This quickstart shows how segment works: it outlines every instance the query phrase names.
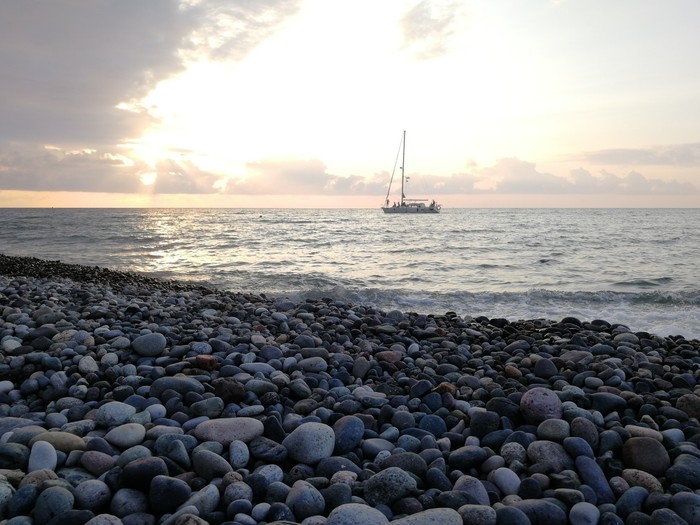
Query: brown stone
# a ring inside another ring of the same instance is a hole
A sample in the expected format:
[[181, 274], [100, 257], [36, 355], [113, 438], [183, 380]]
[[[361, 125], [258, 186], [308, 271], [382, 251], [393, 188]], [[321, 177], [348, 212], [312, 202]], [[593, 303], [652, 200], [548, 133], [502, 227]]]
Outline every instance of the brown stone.
[[658, 477], [664, 476], [671, 463], [669, 455], [662, 443], [651, 437], [632, 437], [625, 442], [622, 449], [622, 458], [626, 468], [637, 469], [651, 474]]

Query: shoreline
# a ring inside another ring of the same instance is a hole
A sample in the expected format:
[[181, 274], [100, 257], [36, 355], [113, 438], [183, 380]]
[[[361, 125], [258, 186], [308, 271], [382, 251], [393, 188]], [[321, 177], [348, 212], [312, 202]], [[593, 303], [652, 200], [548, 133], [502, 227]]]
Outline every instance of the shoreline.
[[635, 332], [607, 321], [467, 319], [451, 314], [417, 314], [318, 300], [299, 302], [220, 290], [88, 266], [0, 254], [0, 523], [46, 523], [60, 513], [89, 524], [262, 523], [286, 522], [314, 525], [460, 523], [546, 525], [636, 523], [697, 523], [700, 516], [700, 341]]

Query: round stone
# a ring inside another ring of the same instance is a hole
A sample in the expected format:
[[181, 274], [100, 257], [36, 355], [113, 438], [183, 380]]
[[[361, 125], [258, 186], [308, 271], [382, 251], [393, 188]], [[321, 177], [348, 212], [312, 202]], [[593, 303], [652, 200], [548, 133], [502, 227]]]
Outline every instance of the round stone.
[[105, 434], [104, 439], [111, 444], [121, 449], [126, 449], [141, 444], [146, 436], [146, 430], [143, 425], [136, 423], [126, 423], [115, 427]]
[[233, 418], [223, 418], [204, 421], [197, 425], [194, 430], [194, 435], [199, 439], [203, 441], [215, 441], [227, 446], [234, 440], [238, 440], [247, 443], [263, 434], [264, 428], [262, 422], [256, 419], [244, 417], [237, 417]]
[[329, 515], [325, 525], [384, 525], [389, 523], [388, 518], [380, 511], [370, 506], [358, 503], [347, 503], [333, 509]]
[[100, 406], [97, 411], [96, 420], [98, 424], [109, 428], [127, 423], [132, 416], [136, 413], [136, 409], [134, 406], [118, 401], [111, 401]]
[[[336, 421], [332, 427], [335, 435], [335, 445], [334, 454], [344, 454], [353, 450], [359, 446], [362, 440], [365, 430], [365, 426], [362, 420], [356, 416], [348, 415], [342, 417]], [[412, 416], [410, 416], [412, 421]]]
[[397, 467], [390, 467], [375, 474], [365, 482], [364, 491], [364, 498], [370, 505], [375, 506], [380, 504], [384, 504], [388, 505], [415, 491], [417, 486], [416, 480], [407, 472]]
[[56, 450], [53, 445], [45, 441], [37, 441], [32, 445], [28, 463], [27, 472], [44, 469], [55, 470], [57, 463], [57, 455]]
[[111, 499], [112, 492], [106, 483], [100, 480], [95, 479], [93, 480], [86, 480], [79, 484], [74, 492], [75, 502], [75, 508], [95, 511], [108, 507]]
[[664, 476], [671, 463], [669, 455], [662, 443], [654, 438], [646, 437], [632, 437], [625, 442], [622, 449], [622, 457], [623, 461], [627, 467], [644, 471], [658, 477]]
[[131, 344], [135, 352], [144, 357], [155, 357], [160, 355], [166, 347], [167, 341], [164, 335], [160, 333], [153, 333], [142, 335], [133, 340]]
[[331, 456], [335, 447], [335, 434], [332, 428], [321, 423], [310, 422], [301, 424], [296, 428], [282, 441], [282, 445], [288, 450], [289, 457], [301, 463], [310, 464], [315, 464], [323, 459]]
[[563, 411], [561, 400], [554, 391], [541, 387], [535, 387], [525, 392], [520, 401], [520, 407], [525, 420], [534, 424], [538, 424], [548, 419], [561, 419]]

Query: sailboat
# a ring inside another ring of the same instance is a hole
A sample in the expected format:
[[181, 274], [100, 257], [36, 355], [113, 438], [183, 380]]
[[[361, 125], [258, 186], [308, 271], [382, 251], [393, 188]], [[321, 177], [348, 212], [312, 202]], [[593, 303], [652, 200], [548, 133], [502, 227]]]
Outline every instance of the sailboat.
[[[405, 142], [406, 132], [404, 129], [399, 151], [392, 174], [384, 204], [381, 208], [384, 213], [407, 213], [430, 214], [440, 213], [441, 206], [433, 199], [428, 206], [426, 203], [429, 199], [408, 199], [405, 195], [405, 187], [406, 183], [409, 179], [405, 174]], [[399, 153], [401, 156], [401, 196], [400, 201], [395, 202], [391, 206], [389, 198]]]

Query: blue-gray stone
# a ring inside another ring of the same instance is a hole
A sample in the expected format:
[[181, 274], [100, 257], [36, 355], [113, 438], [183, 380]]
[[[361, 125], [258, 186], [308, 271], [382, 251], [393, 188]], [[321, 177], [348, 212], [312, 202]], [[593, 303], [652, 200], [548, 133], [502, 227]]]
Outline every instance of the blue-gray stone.
[[135, 352], [144, 357], [155, 357], [161, 355], [167, 344], [167, 340], [163, 334], [159, 333], [152, 333], [140, 336], [134, 339], [131, 344]]
[[359, 446], [362, 440], [364, 434], [365, 428], [363, 421], [359, 418], [351, 415], [340, 417], [333, 425], [333, 429], [335, 437], [335, 445], [334, 454], [344, 454], [353, 450]]
[[53, 518], [59, 516], [72, 509], [74, 504], [74, 495], [67, 489], [60, 486], [50, 486], [42, 491], [37, 498], [34, 511], [35, 522], [39, 524], [46, 524]]
[[174, 512], [182, 504], [191, 496], [192, 490], [189, 484], [183, 480], [165, 475], [159, 475], [154, 477], [151, 481], [149, 493], [149, 500], [151, 511], [160, 515]]
[[598, 504], [611, 503], [615, 503], [615, 497], [611, 488], [602, 470], [595, 460], [586, 456], [579, 456], [575, 461], [577, 469], [582, 481], [589, 486], [596, 494]]
[[77, 509], [83, 509], [92, 511], [96, 513], [101, 510], [109, 507], [112, 493], [109, 487], [104, 481], [95, 479], [93, 480], [86, 480], [79, 484], [74, 492], [75, 501], [74, 506]]
[[581, 456], [586, 456], [591, 458], [595, 458], [594, 452], [589, 443], [584, 439], [580, 437], [568, 437], [564, 439], [563, 444], [564, 448], [569, 455], [574, 458]]
[[616, 503], [616, 513], [625, 520], [633, 512], [642, 510], [642, 506], [649, 494], [649, 492], [644, 487], [638, 486], [633, 486], [626, 490], [619, 498]]
[[700, 489], [700, 458], [687, 454], [680, 454], [674, 461], [672, 466], [666, 472], [666, 477], [670, 483], [677, 483], [693, 489]]
[[678, 492], [672, 496], [670, 506], [673, 511], [690, 524], [695, 524], [700, 523], [700, 495], [689, 492]]
[[541, 500], [526, 499], [526, 500], [512, 502], [512, 506], [520, 510], [527, 515], [533, 525], [567, 525], [567, 515], [565, 511], [557, 505], [549, 501]]

